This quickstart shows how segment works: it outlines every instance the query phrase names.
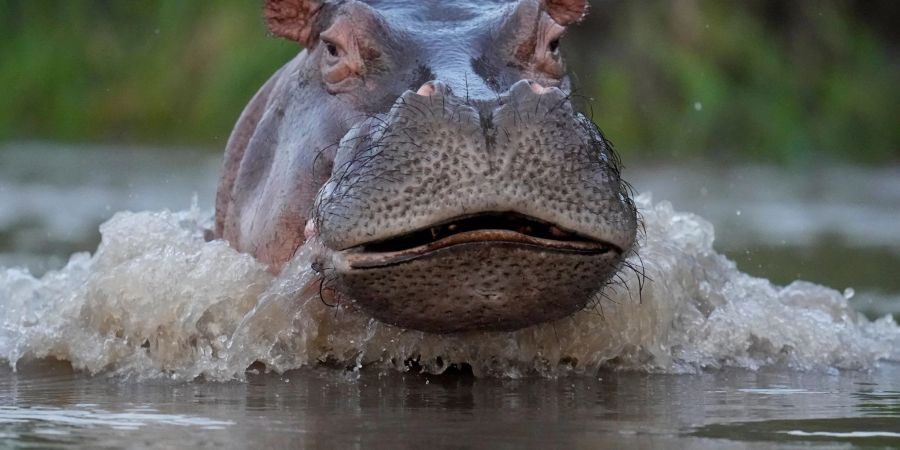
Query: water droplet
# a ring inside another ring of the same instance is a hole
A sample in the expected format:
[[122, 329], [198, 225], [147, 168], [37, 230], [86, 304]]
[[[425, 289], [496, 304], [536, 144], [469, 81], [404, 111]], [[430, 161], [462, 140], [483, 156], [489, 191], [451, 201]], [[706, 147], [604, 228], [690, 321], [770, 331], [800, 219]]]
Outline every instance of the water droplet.
[[700, 102], [695, 102], [693, 106], [694, 106], [695, 111], [702, 111], [703, 107], [702, 103]]
[[845, 299], [849, 300], [853, 298], [855, 295], [855, 290], [849, 287], [844, 290], [843, 294], [845, 298]]
[[742, 215], [742, 211], [741, 210], [737, 210], [736, 213], [737, 216], [741, 216]]

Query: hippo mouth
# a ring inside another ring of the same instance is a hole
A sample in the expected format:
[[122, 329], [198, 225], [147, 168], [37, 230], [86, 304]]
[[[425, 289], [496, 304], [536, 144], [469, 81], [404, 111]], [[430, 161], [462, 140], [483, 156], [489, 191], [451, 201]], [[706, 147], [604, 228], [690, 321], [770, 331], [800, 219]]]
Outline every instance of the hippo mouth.
[[510, 212], [488, 212], [464, 216], [377, 241], [363, 244], [342, 251], [345, 263], [352, 269], [372, 269], [400, 264], [424, 257], [447, 248], [469, 244], [487, 245], [500, 243], [532, 248], [537, 251], [588, 255], [621, 254], [622, 250], [613, 244], [563, 229], [551, 223], [526, 215]]

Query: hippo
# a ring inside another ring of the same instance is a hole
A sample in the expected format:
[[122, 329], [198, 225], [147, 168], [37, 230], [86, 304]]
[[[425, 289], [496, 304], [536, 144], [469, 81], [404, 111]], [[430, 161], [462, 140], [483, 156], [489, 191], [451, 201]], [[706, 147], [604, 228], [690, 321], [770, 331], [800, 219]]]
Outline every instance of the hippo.
[[588, 8], [586, 0], [266, 0], [262, 9], [271, 34], [298, 43], [299, 54], [269, 78], [243, 111], [227, 144], [223, 171], [217, 194], [214, 236], [267, 265], [272, 273], [279, 273], [308, 239], [318, 243], [312, 265], [322, 289], [336, 302], [390, 325], [432, 333], [482, 331], [505, 332], [564, 318], [596, 302], [634, 250], [638, 222], [635, 207], [610, 143], [592, 121], [574, 109], [571, 82], [560, 53], [560, 41], [568, 28], [583, 20]]

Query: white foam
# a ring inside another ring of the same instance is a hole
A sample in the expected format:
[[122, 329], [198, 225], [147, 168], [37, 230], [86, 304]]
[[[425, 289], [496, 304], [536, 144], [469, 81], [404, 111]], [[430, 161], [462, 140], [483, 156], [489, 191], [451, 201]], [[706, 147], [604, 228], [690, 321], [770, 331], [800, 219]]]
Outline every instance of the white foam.
[[0, 269], [0, 357], [13, 365], [24, 359], [51, 357], [67, 360], [80, 370], [144, 378], [192, 379], [201, 376], [218, 380], [241, 378], [247, 366], [259, 360], [277, 372], [321, 363], [405, 370], [407, 360], [416, 359], [426, 371], [440, 372], [453, 363], [469, 363], [476, 374], [515, 377], [533, 374], [556, 376], [568, 373], [594, 373], [600, 366], [661, 372], [687, 372], [730, 365], [750, 369], [782, 364], [800, 370], [873, 369], [879, 360], [900, 360], [900, 329], [890, 316], [871, 322], [852, 310], [842, 292], [800, 281], [783, 288], [739, 272], [734, 263], [713, 251], [713, 226], [695, 215], [675, 212], [667, 202], [653, 205], [647, 195], [636, 199], [647, 228], [632, 264], [642, 263], [648, 279], [639, 290], [640, 275], [628, 269], [621, 274], [621, 284], [606, 293], [611, 298], [568, 319], [511, 333], [472, 333], [449, 336], [433, 335], [386, 326], [350, 309], [329, 307], [320, 300], [315, 276], [309, 268], [311, 248], [305, 245], [279, 277], [274, 277], [252, 258], [236, 252], [223, 242], [205, 242], [202, 236], [210, 215], [199, 211], [119, 213], [100, 228], [104, 239], [94, 255], [75, 254], [64, 268], [37, 279], [21, 269]]

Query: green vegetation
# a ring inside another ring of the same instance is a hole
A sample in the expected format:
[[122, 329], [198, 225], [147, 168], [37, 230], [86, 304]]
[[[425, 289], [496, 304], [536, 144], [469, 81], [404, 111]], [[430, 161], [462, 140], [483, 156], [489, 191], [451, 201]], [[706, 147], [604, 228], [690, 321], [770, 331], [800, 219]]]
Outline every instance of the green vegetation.
[[[595, 0], [591, 20], [573, 31], [567, 49], [581, 95], [586, 107], [628, 160], [640, 157], [734, 159], [803, 164], [824, 159], [863, 162], [900, 162], [900, 127], [898, 123], [900, 73], [894, 27], [898, 9], [894, 1], [738, 1], [696, 0], [629, 2]], [[0, 140], [23, 139], [201, 145], [220, 150], [243, 105], [271, 73], [298, 51], [296, 45], [267, 37], [257, 1], [221, 0], [216, 2], [79, 0], [3, 0], [0, 23]]]
[[242, 108], [257, 89], [282, 64], [297, 53], [298, 46], [267, 37], [257, 1], [233, 0], [202, 2], [175, 0], [151, 1], [27, 0], [7, 2], [0, 14], [0, 83], [5, 94], [0, 97], [0, 139], [44, 139], [70, 141], [101, 141], [207, 145], [221, 148]]
[[900, 160], [900, 109], [900, 74], [896, 46], [886, 31], [900, 4], [895, 2], [723, 1], [682, 0], [660, 3], [629, 2], [615, 9], [615, 14], [603, 17], [601, 7], [596, 8], [592, 26], [600, 36], [578, 36], [578, 46], [587, 50], [589, 64], [581, 64], [580, 71], [591, 76], [581, 82], [594, 101], [595, 118], [622, 149], [640, 149], [658, 156], [764, 160], [800, 164], [826, 159], [866, 162]]

